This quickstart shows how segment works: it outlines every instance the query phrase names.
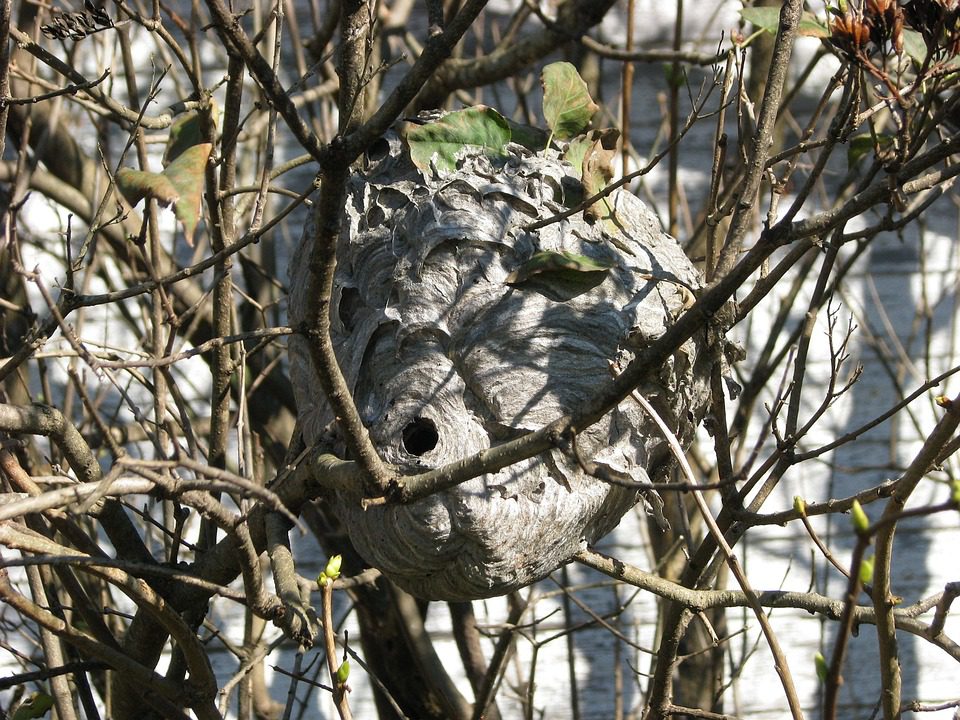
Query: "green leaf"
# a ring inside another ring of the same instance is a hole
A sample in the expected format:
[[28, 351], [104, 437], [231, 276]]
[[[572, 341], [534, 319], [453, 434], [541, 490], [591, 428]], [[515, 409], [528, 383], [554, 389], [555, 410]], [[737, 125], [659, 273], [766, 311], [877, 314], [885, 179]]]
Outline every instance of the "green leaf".
[[499, 157], [506, 156], [505, 148], [512, 138], [510, 127], [505, 118], [492, 108], [478, 106], [446, 114], [437, 121], [408, 129], [406, 136], [412, 161], [422, 172], [429, 172], [432, 159], [439, 171], [455, 172], [457, 158], [465, 149], [471, 152], [480, 152]]
[[743, 8], [739, 11], [742, 20], [749, 23], [753, 24], [757, 29], [761, 29], [771, 33], [776, 33], [779, 23], [780, 7], [761, 6], [759, 7], [747, 7]]
[[[591, 132], [588, 136], [589, 144], [585, 152], [582, 162], [582, 179], [585, 195], [591, 197], [604, 189], [613, 176], [613, 163], [620, 134], [617, 129], [605, 129]], [[608, 207], [605, 198], [584, 209], [584, 213], [588, 218], [599, 219], [604, 215], [600, 207]]]
[[121, 168], [117, 174], [117, 185], [126, 200], [132, 205], [139, 203], [143, 198], [147, 197], [157, 200], [160, 205], [167, 207], [178, 199], [178, 193], [166, 176], [161, 173], [137, 170], [130, 168]]
[[41, 692], [33, 692], [19, 707], [11, 717], [11, 720], [32, 720], [41, 717], [46, 714], [53, 705], [53, 699], [51, 696]]
[[[758, 28], [773, 34], [777, 32], [779, 25], [780, 8], [775, 6], [763, 6], [761, 7], [750, 7], [741, 9], [740, 14], [742, 19]], [[800, 35], [819, 38], [825, 38], [830, 36], [829, 28], [812, 13], [808, 11], [804, 11], [801, 16], [798, 31]]]
[[134, 205], [144, 198], [154, 199], [164, 207], [173, 206], [176, 217], [182, 223], [186, 241], [192, 246], [195, 228], [199, 221], [204, 179], [204, 170], [212, 148], [210, 143], [202, 143], [186, 149], [160, 173], [137, 170], [130, 168], [121, 168], [117, 174], [117, 185], [126, 200]]
[[577, 177], [582, 178], [582, 170], [583, 160], [586, 153], [592, 142], [589, 135], [582, 135], [571, 140], [562, 155], [562, 159], [569, 163], [574, 167]]
[[183, 226], [186, 242], [192, 246], [193, 242], [193, 234], [200, 218], [201, 204], [205, 175], [204, 171], [213, 146], [207, 142], [190, 147], [179, 155], [163, 172], [177, 190], [179, 195], [174, 205], [174, 210], [177, 218]]
[[928, 51], [926, 42], [921, 34], [915, 30], [904, 28], [902, 32], [903, 42], [903, 49], [910, 58], [918, 64], [922, 65], [927, 55]]
[[[855, 135], [850, 139], [847, 152], [848, 167], [855, 165], [860, 159], [874, 151], [874, 136], [869, 133]], [[877, 134], [876, 141], [880, 148], [885, 148], [890, 146], [893, 142], [893, 137], [886, 134]]]
[[808, 11], [804, 11], [801, 15], [801, 17], [798, 29], [798, 33], [803, 36], [819, 38], [825, 38], [830, 36], [830, 31], [828, 26], [822, 22], [812, 13]]
[[183, 152], [190, 147], [201, 143], [204, 139], [201, 128], [201, 119], [198, 111], [194, 110], [180, 115], [170, 128], [170, 133], [162, 164], [166, 165], [172, 162]]
[[606, 271], [617, 265], [614, 261], [602, 259], [592, 258], [567, 251], [542, 251], [535, 254], [516, 270], [509, 274], [505, 281], [509, 284], [519, 284], [536, 275], [555, 272], [590, 273]]
[[[904, 27], [902, 35], [904, 52], [918, 65], [922, 65], [928, 54], [928, 47], [926, 42], [921, 34], [915, 30]], [[960, 57], [953, 57], [946, 62], [946, 67], [952, 69], [960, 68]]]
[[863, 157], [873, 151], [873, 137], [868, 133], [855, 136], [850, 139], [847, 152], [847, 158], [848, 168], [853, 166]]
[[542, 71], [541, 80], [544, 92], [543, 111], [548, 126], [555, 137], [561, 140], [569, 140], [582, 132], [600, 107], [590, 97], [586, 84], [572, 64], [565, 62], [558, 62], [546, 66]]
[[535, 152], [545, 149], [549, 137], [548, 133], [540, 128], [520, 123], [507, 119], [511, 132], [511, 140]]
[[687, 74], [685, 66], [679, 64], [669, 63], [665, 63], [661, 65], [667, 87], [673, 89], [678, 89], [683, 87], [687, 80]]
[[[202, 130], [202, 122], [201, 110], [191, 110], [180, 114], [171, 126], [169, 137], [162, 164], [166, 166], [172, 162], [189, 147], [203, 143], [206, 139]], [[211, 98], [208, 107], [202, 111], [208, 113], [214, 125], [218, 124], [219, 112], [218, 104], [215, 99]]]

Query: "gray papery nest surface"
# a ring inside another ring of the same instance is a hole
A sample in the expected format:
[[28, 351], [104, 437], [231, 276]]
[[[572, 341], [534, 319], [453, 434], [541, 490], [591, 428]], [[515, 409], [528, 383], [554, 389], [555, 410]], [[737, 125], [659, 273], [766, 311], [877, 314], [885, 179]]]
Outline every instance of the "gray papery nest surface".
[[[332, 303], [334, 345], [360, 413], [382, 458], [411, 473], [457, 461], [573, 412], [611, 382], [611, 368], [623, 369], [637, 350], [659, 337], [687, 306], [700, 278], [674, 239], [662, 232], [657, 218], [631, 193], [616, 192], [601, 215], [613, 210], [613, 218], [588, 223], [582, 213], [531, 232], [522, 226], [562, 211], [582, 189], [572, 167], [549, 152], [536, 154], [511, 143], [507, 158], [464, 154], [456, 172], [423, 174], [413, 166], [402, 143], [392, 135], [376, 149], [380, 155], [352, 177], [339, 249], [336, 288]], [[586, 475], [568, 445], [410, 504], [361, 508], [359, 494], [333, 493], [332, 506], [362, 556], [405, 590], [427, 599], [466, 600], [504, 594], [541, 578], [610, 531], [638, 500], [638, 490]], [[604, 475], [637, 482], [665, 481], [672, 462], [665, 437], [635, 401], [628, 399], [575, 438], [581, 457], [596, 464]], [[688, 442], [706, 407], [708, 392], [704, 341], [699, 337], [689, 341], [639, 389], [681, 441]], [[290, 342], [291, 372], [306, 440], [345, 457], [302, 335]], [[307, 262], [315, 233], [310, 220], [293, 264], [290, 304], [291, 323], [301, 322], [309, 303]], [[562, 268], [527, 275], [535, 253], [566, 251], [613, 267], [586, 273]], [[655, 513], [658, 496], [642, 494]]]

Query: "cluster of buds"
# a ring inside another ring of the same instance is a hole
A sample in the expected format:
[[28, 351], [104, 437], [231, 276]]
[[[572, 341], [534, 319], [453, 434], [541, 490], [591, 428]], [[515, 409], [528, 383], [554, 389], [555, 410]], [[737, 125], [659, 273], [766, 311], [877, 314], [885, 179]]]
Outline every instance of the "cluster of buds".
[[870, 29], [862, 19], [853, 13], [841, 13], [832, 19], [830, 26], [832, 43], [842, 50], [855, 55], [866, 47], [870, 39]]
[[944, 50], [948, 51], [952, 56], [960, 52], [960, 0], [863, 0], [855, 6], [850, 2], [841, 0], [839, 7], [828, 7], [833, 17], [830, 22], [830, 40], [837, 47], [848, 54], [861, 59], [876, 52], [885, 53], [891, 50], [899, 55], [903, 52], [905, 27], [914, 29], [923, 37], [929, 54]]
[[870, 30], [870, 37], [875, 45], [881, 46], [889, 42], [897, 54], [901, 54], [903, 50], [903, 38], [904, 12], [895, 0], [867, 0], [864, 11], [864, 18]]
[[903, 50], [903, 31], [905, 19], [904, 10], [896, 0], [866, 0], [861, 10], [851, 9], [844, 2], [840, 8], [830, 8], [833, 18], [830, 25], [831, 41], [839, 48], [855, 55], [865, 51], [870, 43], [877, 49], [891, 48], [899, 55]]

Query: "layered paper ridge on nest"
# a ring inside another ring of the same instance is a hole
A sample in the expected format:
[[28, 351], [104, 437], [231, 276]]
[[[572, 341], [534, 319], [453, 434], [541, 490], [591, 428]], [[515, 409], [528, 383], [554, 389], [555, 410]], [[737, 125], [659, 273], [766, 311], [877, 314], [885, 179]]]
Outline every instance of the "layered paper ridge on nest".
[[[573, 412], [612, 381], [611, 368], [624, 368], [636, 350], [658, 338], [690, 302], [699, 274], [641, 201], [624, 191], [613, 194], [604, 208], [605, 219], [589, 222], [581, 213], [530, 232], [522, 226], [559, 213], [580, 188], [572, 166], [512, 144], [506, 159], [466, 154], [454, 173], [422, 173], [412, 165], [400, 140], [388, 138], [383, 156], [352, 177], [340, 244], [332, 311], [336, 352], [362, 418], [383, 459], [411, 473], [457, 461]], [[411, 504], [361, 509], [359, 497], [341, 492], [330, 500], [360, 554], [408, 592], [431, 599], [464, 600], [504, 594], [543, 577], [580, 550], [608, 533], [638, 500], [637, 490], [586, 475], [568, 449], [559, 448]], [[580, 455], [634, 482], [664, 479], [671, 460], [663, 435], [635, 402], [628, 399], [576, 437]], [[708, 394], [702, 337], [684, 344], [640, 391], [683, 442], [689, 440], [705, 408]], [[291, 370], [305, 437], [344, 457], [345, 448], [330, 430], [333, 419], [311, 365], [305, 338], [291, 340]], [[290, 315], [294, 325], [306, 315], [309, 255], [315, 230], [308, 222], [292, 272]], [[552, 252], [587, 258], [609, 269], [590, 272], [563, 269], [524, 276], [534, 255]]]

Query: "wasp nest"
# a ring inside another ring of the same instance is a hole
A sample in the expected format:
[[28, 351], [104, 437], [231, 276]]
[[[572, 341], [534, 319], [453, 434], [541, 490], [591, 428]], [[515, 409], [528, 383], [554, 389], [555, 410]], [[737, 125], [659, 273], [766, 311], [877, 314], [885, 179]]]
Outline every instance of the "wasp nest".
[[[673, 238], [663, 233], [655, 216], [633, 195], [617, 191], [604, 205], [597, 221], [578, 214], [531, 231], [524, 227], [563, 211], [583, 194], [572, 166], [510, 143], [506, 158], [464, 153], [455, 172], [418, 171], [397, 137], [384, 140], [365, 170], [352, 176], [338, 253], [336, 289], [332, 301], [333, 341], [363, 421], [383, 459], [411, 473], [457, 461], [574, 412], [611, 382], [611, 373], [626, 366], [636, 350], [658, 338], [690, 302], [699, 277]], [[361, 508], [358, 496], [337, 492], [330, 501], [360, 554], [402, 588], [428, 599], [465, 600], [504, 594], [541, 578], [613, 529], [638, 499], [637, 490], [586, 474], [568, 447], [553, 450], [408, 505]], [[601, 467], [603, 474], [637, 482], [664, 480], [672, 460], [664, 436], [635, 401], [628, 399], [576, 438], [579, 455]], [[699, 338], [684, 345], [639, 389], [683, 443], [689, 440], [706, 404], [708, 392]], [[306, 439], [344, 456], [345, 448], [331, 431], [333, 418], [316, 378], [303, 337], [291, 341], [292, 376]], [[290, 313], [293, 324], [302, 320], [309, 302], [307, 262], [315, 232], [308, 222], [292, 272]]]

